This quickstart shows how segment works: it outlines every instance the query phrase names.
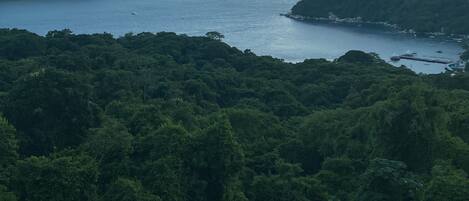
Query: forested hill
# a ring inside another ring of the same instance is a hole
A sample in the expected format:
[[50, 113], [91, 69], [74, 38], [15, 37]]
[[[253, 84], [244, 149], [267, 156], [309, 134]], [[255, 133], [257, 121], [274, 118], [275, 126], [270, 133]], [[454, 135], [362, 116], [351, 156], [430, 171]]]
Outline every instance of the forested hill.
[[293, 14], [311, 17], [328, 17], [330, 12], [341, 18], [349, 18], [362, 17], [365, 21], [386, 22], [399, 25], [402, 29], [412, 29], [418, 32], [443, 32], [451, 34], [469, 34], [469, 23], [466, 22], [469, 18], [469, 1], [465, 0], [346, 0], [302, 0], [292, 8]]
[[221, 36], [213, 33], [206, 37], [191, 37], [169, 33], [128, 35], [116, 39], [109, 34], [75, 35], [68, 31], [53, 31], [43, 37], [25, 31], [0, 29], [0, 195], [1, 201], [296, 201], [355, 200], [430, 201], [466, 201], [469, 196], [469, 76], [461, 74], [452, 77], [447, 74], [427, 76], [417, 75], [407, 69], [390, 66], [373, 56], [354, 50], [335, 61], [313, 60], [292, 64], [268, 57], [259, 57], [248, 51], [240, 51], [220, 41]]

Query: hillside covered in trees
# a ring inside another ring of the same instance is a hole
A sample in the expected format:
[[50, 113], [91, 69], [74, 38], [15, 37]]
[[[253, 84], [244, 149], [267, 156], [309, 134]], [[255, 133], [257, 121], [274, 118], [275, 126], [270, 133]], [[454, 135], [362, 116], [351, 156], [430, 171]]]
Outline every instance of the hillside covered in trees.
[[372, 0], [350, 0], [346, 1], [342, 0], [302, 0], [292, 8], [292, 14], [316, 18], [319, 17], [328, 17], [330, 13], [342, 18], [350, 18], [361, 17], [364, 21], [385, 22], [397, 25], [404, 29], [411, 29], [421, 33], [425, 32], [444, 32], [450, 34], [469, 34], [469, 24], [466, 19], [469, 19], [469, 1], [465, 0]]
[[417, 75], [404, 67], [397, 68], [385, 63], [374, 56], [353, 50], [334, 62], [319, 59], [293, 64], [269, 57], [260, 57], [247, 50], [241, 51], [218, 40], [222, 37], [192, 37], [170, 33], [144, 33], [114, 38], [109, 34], [75, 35], [67, 30], [50, 32], [44, 37], [26, 31], [1, 29], [0, 37], [0, 200], [5, 201], [299, 201], [468, 201], [469, 194], [469, 76], [462, 73], [452, 77], [447, 74], [431, 75]]

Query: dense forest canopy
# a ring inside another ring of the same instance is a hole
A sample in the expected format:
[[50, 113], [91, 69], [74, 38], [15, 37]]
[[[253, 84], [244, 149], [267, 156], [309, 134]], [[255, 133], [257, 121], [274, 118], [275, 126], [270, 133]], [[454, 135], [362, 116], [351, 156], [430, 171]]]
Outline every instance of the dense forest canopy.
[[170, 33], [143, 33], [116, 38], [108, 34], [76, 35], [67, 30], [49, 32], [45, 37], [21, 30], [1, 29], [0, 37], [0, 200], [7, 201], [264, 201], [320, 201], [324, 200], [403, 201], [468, 201], [469, 190], [469, 75], [462, 73], [452, 76], [447, 73], [435, 75], [418, 75], [404, 67], [394, 67], [371, 55], [358, 51], [352, 51], [333, 62], [317, 59], [291, 64], [278, 59], [257, 56], [248, 50], [241, 51], [221, 42], [222, 36], [213, 32], [206, 37], [192, 37]]
[[371, 0], [302, 0], [292, 8], [293, 14], [311, 17], [328, 17], [330, 13], [342, 18], [349, 18], [362, 17], [363, 20], [377, 22], [386, 22], [399, 25], [402, 29], [411, 29], [420, 32], [443, 32], [451, 34], [469, 34], [469, 23], [466, 22], [469, 18], [469, 1], [465, 0]]

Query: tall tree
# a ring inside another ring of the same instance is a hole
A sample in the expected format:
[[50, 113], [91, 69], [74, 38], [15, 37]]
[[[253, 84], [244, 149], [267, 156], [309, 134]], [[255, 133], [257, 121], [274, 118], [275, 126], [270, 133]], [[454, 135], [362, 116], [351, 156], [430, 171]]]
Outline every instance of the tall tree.
[[8, 189], [4, 186], [0, 184], [0, 200], [5, 201], [17, 201], [17, 198], [15, 194], [6, 190]]
[[7, 167], [14, 164], [18, 158], [18, 146], [16, 136], [16, 132], [14, 128], [8, 122], [4, 117], [0, 116], [0, 171], [0, 183], [2, 179], [1, 173], [3, 169]]
[[103, 197], [103, 200], [108, 201], [162, 201], [158, 196], [153, 195], [145, 190], [140, 182], [135, 180], [122, 178], [118, 178], [115, 182], [112, 183], [108, 190]]
[[70, 153], [64, 156], [56, 155], [49, 157], [32, 157], [19, 161], [12, 179], [12, 188], [19, 196], [19, 200], [26, 201], [32, 200], [39, 201], [61, 201], [65, 200], [74, 201], [93, 201], [97, 199], [97, 188], [98, 170], [97, 163], [90, 157], [86, 155], [74, 153]]
[[136, 143], [136, 149], [133, 158], [135, 161], [139, 161], [139, 177], [142, 182], [147, 188], [150, 191], [165, 201], [182, 201], [187, 200], [188, 183], [188, 179], [186, 176], [189, 171], [187, 164], [184, 160], [187, 148], [190, 141], [189, 135], [185, 129], [178, 125], [168, 123], [163, 125], [157, 130], [139, 138]]
[[276, 165], [279, 173], [278, 175], [261, 175], [254, 178], [250, 191], [252, 192], [252, 198], [249, 200], [258, 201], [321, 201], [328, 200], [328, 196], [324, 188], [317, 179], [310, 177], [304, 177], [300, 175], [302, 171], [300, 167], [296, 165], [293, 165], [282, 162]]
[[[194, 142], [189, 150], [190, 156], [189, 160], [194, 171], [193, 176], [194, 176], [192, 193], [191, 198], [195, 201], [205, 201], [216, 200], [225, 201], [246, 200], [244, 193], [240, 190], [239, 175], [243, 165], [243, 152], [233, 136], [232, 128], [225, 116], [218, 119], [194, 138]], [[200, 192], [203, 192], [202, 196], [200, 198]]]
[[5, 115], [17, 129], [21, 153], [27, 156], [33, 154], [47, 154], [56, 149], [61, 149], [75, 146], [82, 142], [85, 138], [87, 129], [94, 125], [96, 121], [95, 110], [90, 98], [89, 89], [75, 77], [68, 73], [56, 70], [48, 69], [43, 69], [26, 75], [17, 81], [12, 89], [9, 91], [5, 105]]
[[422, 187], [422, 183], [411, 173], [407, 170], [407, 166], [402, 162], [383, 159], [373, 159], [370, 163], [366, 171], [362, 176], [362, 184], [356, 200], [365, 201], [371, 200], [378, 201], [406, 201], [419, 200], [419, 192]]
[[99, 163], [99, 171], [100, 169], [99, 179], [100, 187], [103, 187], [113, 181], [119, 176], [127, 176], [129, 171], [130, 156], [133, 152], [133, 141], [134, 137], [128, 133], [127, 128], [114, 120], [110, 119], [106, 119], [100, 128], [91, 129], [89, 138], [87, 140], [83, 145], [83, 149]]
[[437, 165], [433, 167], [432, 172], [432, 178], [429, 184], [425, 190], [425, 201], [442, 201], [446, 200], [457, 201], [465, 201], [469, 200], [469, 180], [466, 173], [464, 171], [454, 168], [449, 162], [445, 161], [439, 161]]

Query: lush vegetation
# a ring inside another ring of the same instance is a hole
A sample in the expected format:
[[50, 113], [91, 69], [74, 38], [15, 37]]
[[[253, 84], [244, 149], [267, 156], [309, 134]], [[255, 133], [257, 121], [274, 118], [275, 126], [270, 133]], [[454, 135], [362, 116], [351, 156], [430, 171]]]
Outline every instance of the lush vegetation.
[[451, 34], [469, 34], [469, 25], [466, 20], [469, 19], [469, 2], [466, 0], [377, 0], [350, 0], [346, 1], [342, 0], [301, 0], [298, 4], [293, 7], [292, 12], [294, 14], [312, 17], [328, 17], [331, 12], [341, 18], [349, 18], [362, 17], [365, 21], [383, 22], [387, 22], [392, 24], [396, 24], [405, 29], [412, 29], [418, 32], [443, 32]]
[[469, 72], [469, 41], [467, 40], [463, 43], [462, 47], [464, 48], [464, 52], [460, 55], [461, 60], [466, 61], [466, 65], [465, 70], [467, 72]]
[[393, 67], [379, 60], [376, 56], [357, 51], [351, 51], [336, 61], [312, 60], [292, 64], [268, 57], [259, 57], [247, 50], [242, 52], [221, 42], [222, 35], [213, 32], [206, 37], [191, 37], [169, 33], [128, 35], [115, 39], [110, 34], [76, 35], [67, 30], [50, 32], [45, 38], [22, 30], [0, 30], [0, 161], [0, 201], [206, 201], [270, 201], [374, 200], [468, 201], [469, 195], [469, 76], [461, 74], [452, 77], [447, 74], [425, 76], [416, 74], [405, 68]]
[[462, 59], [468, 61], [469, 61], [469, 41], [466, 41], [464, 45], [463, 44], [463, 49], [464, 47], [465, 51], [461, 56]]

